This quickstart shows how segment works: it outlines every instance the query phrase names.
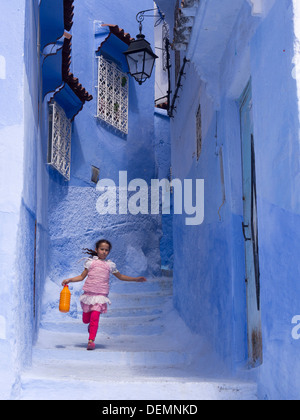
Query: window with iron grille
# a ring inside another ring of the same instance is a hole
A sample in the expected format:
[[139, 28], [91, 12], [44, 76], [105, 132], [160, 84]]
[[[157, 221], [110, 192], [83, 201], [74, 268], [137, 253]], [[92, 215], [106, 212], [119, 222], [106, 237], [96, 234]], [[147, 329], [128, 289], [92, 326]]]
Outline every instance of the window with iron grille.
[[107, 60], [102, 56], [99, 57], [98, 74], [98, 90], [97, 113], [97, 117], [109, 124], [119, 131], [124, 134], [128, 134], [128, 90], [129, 80], [127, 74], [122, 72], [116, 64]]
[[197, 150], [197, 161], [199, 158], [201, 153], [202, 147], [202, 128], [201, 109], [201, 105], [199, 105], [196, 116], [196, 132]]
[[67, 117], [64, 110], [55, 102], [49, 105], [49, 131], [48, 154], [48, 163], [62, 175], [66, 180], [70, 180], [71, 151], [71, 145], [72, 123]]

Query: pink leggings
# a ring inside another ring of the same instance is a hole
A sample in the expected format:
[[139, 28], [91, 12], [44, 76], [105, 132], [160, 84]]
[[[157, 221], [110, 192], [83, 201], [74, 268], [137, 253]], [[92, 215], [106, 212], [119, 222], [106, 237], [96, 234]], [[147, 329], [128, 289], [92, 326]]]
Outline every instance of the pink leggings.
[[95, 341], [96, 336], [97, 334], [100, 316], [100, 312], [95, 311], [91, 311], [93, 312], [83, 313], [83, 323], [86, 324], [90, 324], [89, 327], [89, 340], [91, 340]]

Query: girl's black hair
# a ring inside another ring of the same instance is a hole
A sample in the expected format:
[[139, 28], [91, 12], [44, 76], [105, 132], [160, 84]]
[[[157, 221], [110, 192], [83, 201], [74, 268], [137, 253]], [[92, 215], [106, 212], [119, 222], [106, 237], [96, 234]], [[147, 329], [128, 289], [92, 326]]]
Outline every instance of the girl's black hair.
[[[109, 249], [111, 252], [112, 246], [112, 244], [107, 240], [103, 239], [101, 240], [100, 240], [96, 243], [95, 248], [95, 249], [99, 250], [97, 249], [102, 245], [100, 244], [107, 243], [105, 244], [109, 245]], [[94, 250], [88, 249], [86, 248], [82, 250], [87, 252], [85, 252], [85, 253], [93, 257], [96, 256], [98, 256], [96, 251]]]

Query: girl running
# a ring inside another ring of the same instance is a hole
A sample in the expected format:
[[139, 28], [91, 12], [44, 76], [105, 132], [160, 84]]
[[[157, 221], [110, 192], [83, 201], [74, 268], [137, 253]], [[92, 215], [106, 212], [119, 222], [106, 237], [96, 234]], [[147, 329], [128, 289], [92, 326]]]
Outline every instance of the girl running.
[[64, 286], [71, 283], [84, 281], [87, 276], [87, 279], [83, 288], [84, 293], [80, 298], [81, 305], [83, 310], [83, 324], [89, 324], [88, 330], [89, 332], [89, 340], [87, 350], [95, 350], [95, 339], [97, 334], [100, 316], [103, 313], [107, 313], [107, 304], [112, 304], [108, 298], [109, 292], [109, 278], [111, 273], [121, 281], [132, 282], [145, 282], [147, 281], [145, 277], [130, 277], [120, 274], [116, 267], [116, 264], [109, 260], [107, 258], [112, 248], [111, 243], [104, 239], [96, 243], [95, 251], [89, 249], [85, 249], [86, 253], [91, 256], [86, 262], [84, 266], [84, 270], [82, 274], [76, 277], [64, 280], [61, 284]]

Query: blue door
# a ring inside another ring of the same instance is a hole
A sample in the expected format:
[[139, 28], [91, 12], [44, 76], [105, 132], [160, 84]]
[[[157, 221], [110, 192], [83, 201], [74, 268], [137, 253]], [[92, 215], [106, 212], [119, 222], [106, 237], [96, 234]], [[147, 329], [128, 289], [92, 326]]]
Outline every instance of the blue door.
[[255, 153], [253, 127], [252, 106], [252, 94], [251, 83], [250, 81], [241, 98], [240, 103], [241, 136], [242, 146], [242, 164], [243, 186], [243, 220], [242, 227], [245, 244], [246, 287], [247, 291], [247, 317], [248, 339], [248, 354], [250, 366], [255, 367], [262, 363], [262, 335], [261, 318], [260, 295], [260, 282], [259, 259], [258, 236], [257, 211], [256, 185]]

